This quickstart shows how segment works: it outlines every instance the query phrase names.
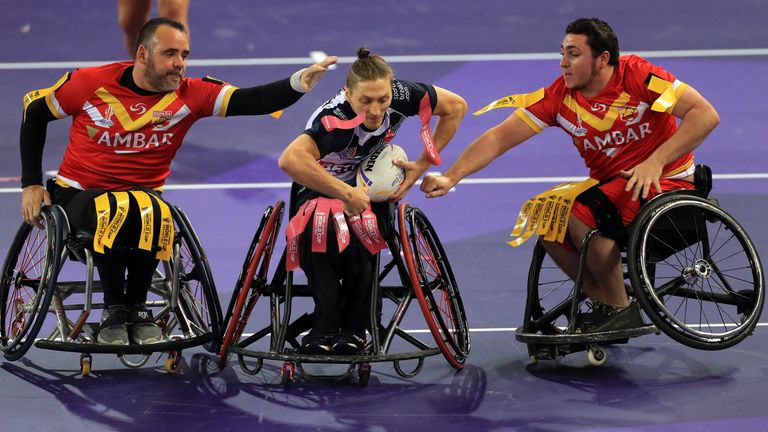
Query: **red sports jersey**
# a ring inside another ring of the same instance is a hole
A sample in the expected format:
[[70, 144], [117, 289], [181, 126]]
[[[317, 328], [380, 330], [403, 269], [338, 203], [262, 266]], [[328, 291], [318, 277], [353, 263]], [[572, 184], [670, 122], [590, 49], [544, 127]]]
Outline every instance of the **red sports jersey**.
[[[663, 112], [652, 111], [651, 107], [660, 94], [650, 90], [647, 84], [653, 75], [672, 84], [675, 93], [678, 97], [687, 86], [666, 70], [634, 55], [621, 57], [610, 81], [600, 94], [592, 98], [585, 98], [580, 92], [566, 89], [562, 75], [545, 89], [543, 99], [525, 108], [518, 109], [515, 113], [538, 133], [548, 126], [558, 126], [567, 132], [590, 170], [590, 177], [603, 182], [619, 176], [621, 170], [628, 170], [645, 160], [676, 131], [677, 125], [675, 117], [669, 113], [672, 107]], [[688, 153], [665, 167], [663, 176], [667, 178], [681, 178], [693, 173], [693, 155]]]
[[194, 78], [184, 78], [179, 88], [174, 92], [140, 95], [119, 83], [122, 74], [132, 63], [122, 62], [96, 67], [77, 69], [67, 81], [46, 97], [47, 106], [57, 118], [73, 116], [69, 142], [58, 175], [58, 180], [80, 189], [123, 190], [138, 186], [153, 188], [161, 187], [170, 173], [170, 163], [181, 144], [186, 133], [197, 119], [214, 115], [224, 116], [230, 96], [236, 88], [214, 80]]

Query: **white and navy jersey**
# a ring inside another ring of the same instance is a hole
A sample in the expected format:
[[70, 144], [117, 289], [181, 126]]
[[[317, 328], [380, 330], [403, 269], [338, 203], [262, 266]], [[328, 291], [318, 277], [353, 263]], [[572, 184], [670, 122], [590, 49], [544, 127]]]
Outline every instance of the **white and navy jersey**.
[[318, 147], [320, 154], [319, 163], [333, 176], [354, 186], [355, 170], [364, 158], [378, 148], [391, 142], [406, 117], [418, 115], [421, 102], [425, 95], [429, 96], [430, 106], [433, 111], [437, 103], [437, 96], [433, 85], [401, 80], [394, 80], [392, 86], [392, 102], [386, 112], [381, 126], [376, 131], [369, 131], [362, 124], [351, 129], [338, 128], [328, 131], [321, 120], [327, 115], [343, 120], [351, 120], [356, 116], [342, 88], [334, 98], [326, 102], [315, 111], [310, 118], [303, 133], [313, 138]]

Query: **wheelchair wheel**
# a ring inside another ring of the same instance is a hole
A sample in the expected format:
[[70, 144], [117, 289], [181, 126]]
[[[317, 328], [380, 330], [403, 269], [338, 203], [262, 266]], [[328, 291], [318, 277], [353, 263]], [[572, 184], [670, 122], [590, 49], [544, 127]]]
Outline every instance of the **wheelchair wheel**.
[[576, 291], [574, 281], [567, 276], [547, 253], [542, 244], [542, 240], [538, 239], [534, 248], [532, 261], [529, 269], [527, 285], [528, 295], [526, 302], [525, 319], [523, 326], [524, 332], [530, 334], [549, 334], [553, 335], [562, 334], [569, 324], [568, 318], [572, 302], [572, 297]]
[[470, 336], [464, 308], [454, 276], [443, 248], [431, 224], [421, 210], [404, 203], [399, 208], [399, 220], [400, 238], [412, 288], [426, 319], [429, 328], [439, 348], [451, 366], [457, 369], [462, 369], [470, 350]]
[[226, 365], [229, 348], [237, 343], [247, 323], [249, 317], [262, 292], [262, 288], [268, 284], [269, 265], [280, 228], [284, 205], [283, 201], [279, 201], [273, 206], [269, 206], [265, 211], [250, 246], [229, 305], [224, 323], [224, 331], [219, 354], [219, 363], [222, 368]]
[[202, 346], [211, 353], [217, 352], [221, 321], [221, 312], [217, 294], [207, 259], [200, 245], [199, 241], [186, 216], [181, 209], [171, 206], [171, 210], [178, 229], [179, 259], [180, 266], [179, 273], [179, 303], [186, 317], [194, 328], [190, 329], [195, 336], [207, 333], [213, 333], [213, 339]]
[[19, 228], [4, 262], [0, 284], [0, 296], [2, 307], [0, 311], [0, 341], [4, 357], [11, 362], [17, 360], [25, 354], [34, 342], [44, 320], [53, 296], [56, 285], [56, 277], [59, 269], [61, 245], [61, 211], [55, 207], [44, 207], [41, 212], [44, 228], [39, 228], [24, 224]]
[[756, 249], [744, 230], [735, 219], [712, 202], [695, 196], [677, 195], [657, 198], [641, 210], [630, 232], [628, 248], [628, 271], [636, 296], [651, 320], [659, 329], [677, 341], [692, 348], [711, 350], [728, 348], [738, 343], [752, 332], [760, 318], [764, 301], [764, 276]]

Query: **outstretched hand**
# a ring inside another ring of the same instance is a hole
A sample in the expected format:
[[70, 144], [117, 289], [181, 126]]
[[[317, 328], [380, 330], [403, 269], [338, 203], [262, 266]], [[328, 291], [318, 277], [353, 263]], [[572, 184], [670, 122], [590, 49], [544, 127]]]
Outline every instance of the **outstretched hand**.
[[336, 64], [339, 58], [335, 56], [329, 56], [323, 60], [308, 67], [301, 73], [300, 80], [302, 88], [305, 92], [309, 92], [323, 76], [330, 66]]
[[427, 175], [424, 179], [421, 185], [421, 190], [426, 193], [426, 198], [433, 198], [445, 195], [455, 186], [456, 182], [444, 175]]
[[409, 162], [404, 160], [396, 159], [392, 163], [405, 171], [405, 178], [403, 182], [389, 199], [390, 202], [396, 202], [402, 199], [413, 185], [428, 168], [430, 166], [428, 162], [425, 164], [419, 161], [413, 162]]

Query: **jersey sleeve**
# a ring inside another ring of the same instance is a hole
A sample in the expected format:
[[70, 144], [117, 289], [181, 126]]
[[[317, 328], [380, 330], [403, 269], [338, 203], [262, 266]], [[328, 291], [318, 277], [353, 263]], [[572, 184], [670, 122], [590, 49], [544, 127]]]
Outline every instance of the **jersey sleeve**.
[[557, 113], [564, 96], [564, 84], [560, 77], [548, 87], [544, 89], [544, 95], [541, 99], [527, 107], [519, 108], [513, 113], [519, 117], [532, 129], [538, 133], [548, 127], [557, 125]]
[[92, 83], [96, 80], [90, 79], [90, 75], [87, 70], [82, 69], [78, 69], [73, 72], [65, 74], [52, 88], [48, 88], [53, 90], [45, 95], [45, 102], [52, 114], [58, 119], [73, 115], [81, 108], [86, 100], [92, 93]]
[[403, 80], [394, 80], [392, 88], [393, 90], [391, 107], [406, 116], [411, 116], [418, 115], [421, 102], [425, 95], [429, 95], [431, 109], [433, 112], [437, 104], [437, 93], [432, 85], [423, 83]]
[[671, 87], [676, 99], [679, 98], [683, 91], [687, 88], [687, 84], [679, 80], [676, 76], [660, 66], [651, 63], [641, 57], [630, 55], [625, 58], [627, 63], [624, 78], [624, 84], [626, 89], [632, 93], [639, 96], [641, 100], [652, 105], [663, 93], [666, 88]]
[[191, 106], [189, 107], [191, 111], [196, 113], [198, 117], [225, 116], [232, 94], [237, 88], [229, 84], [211, 77], [195, 78], [187, 80], [184, 98]]

